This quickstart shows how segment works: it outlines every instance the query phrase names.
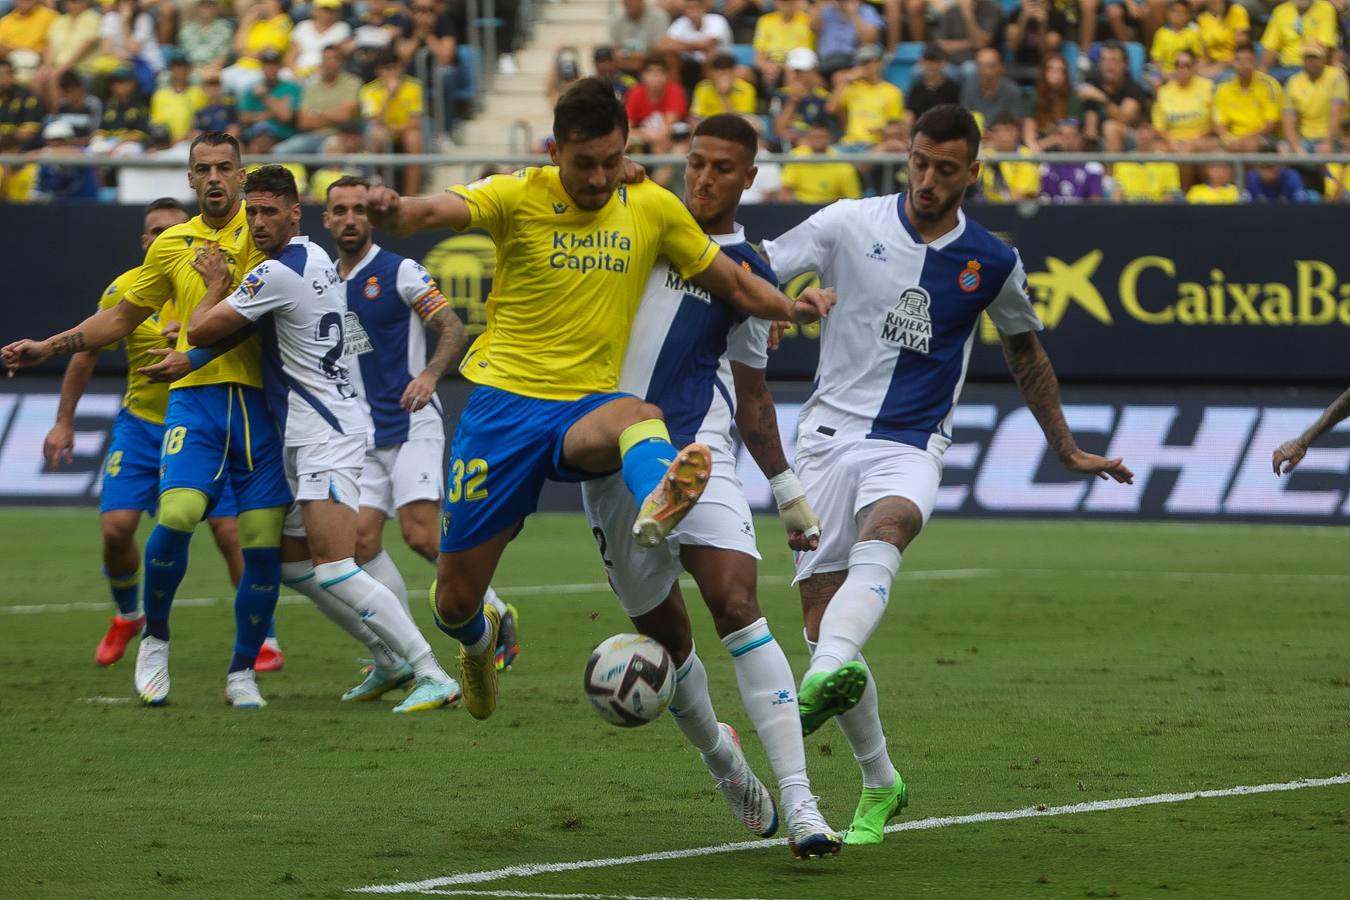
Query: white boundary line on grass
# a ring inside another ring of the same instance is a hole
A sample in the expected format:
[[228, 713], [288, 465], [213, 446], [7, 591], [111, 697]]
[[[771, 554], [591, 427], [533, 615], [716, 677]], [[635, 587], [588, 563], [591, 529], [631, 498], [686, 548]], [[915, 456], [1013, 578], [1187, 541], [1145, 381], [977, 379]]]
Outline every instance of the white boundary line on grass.
[[[928, 818], [893, 824], [886, 828], [887, 833], [934, 829], [961, 825], [1106, 811], [1194, 800], [1290, 791], [1337, 785], [1350, 784], [1350, 772], [1338, 776], [1200, 791], [1164, 793], [1147, 796], [1096, 801], [1053, 807], [1039, 806], [1013, 810]], [[782, 839], [764, 839], [608, 858], [555, 863], [513, 865], [491, 870], [462, 873], [420, 881], [352, 888], [350, 892], [384, 894], [411, 893], [433, 893], [439, 888], [485, 883], [511, 878], [692, 858], [733, 852], [781, 847]]]
[[[546, 900], [720, 900], [720, 898], [680, 897], [662, 896], [601, 894], [591, 893], [557, 893], [502, 890], [489, 891], [477, 890], [446, 890], [430, 889], [420, 893], [427, 895], [447, 896], [499, 897], [506, 898], [546, 898]], [[726, 898], [726, 900], [757, 900], [757, 898]]]

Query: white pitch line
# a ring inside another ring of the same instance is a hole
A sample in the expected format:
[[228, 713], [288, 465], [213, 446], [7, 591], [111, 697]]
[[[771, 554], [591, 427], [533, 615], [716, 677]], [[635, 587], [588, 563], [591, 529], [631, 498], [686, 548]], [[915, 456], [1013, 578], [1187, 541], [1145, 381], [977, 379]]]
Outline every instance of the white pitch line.
[[[1138, 797], [1096, 801], [1053, 807], [1044, 806], [922, 819], [890, 825], [884, 830], [888, 833], [934, 829], [961, 825], [1106, 811], [1195, 800], [1260, 794], [1350, 784], [1350, 772], [1331, 777], [1188, 792], [1174, 792]], [[734, 852], [781, 847], [783, 840], [765, 839], [609, 858], [553, 863], [514, 865], [491, 870], [463, 873], [420, 881], [352, 888], [350, 892], [387, 894], [406, 893], [429, 893], [438, 888], [490, 882], [510, 878], [684, 859]]]
[[430, 889], [420, 892], [425, 895], [518, 898], [547, 898], [547, 900], [758, 900], [758, 898], [714, 898], [603, 894], [589, 893], [555, 893], [502, 890], [490, 891], [476, 890], [446, 890]]
[[[111, 601], [85, 602], [0, 606], [0, 614], [20, 614], [61, 613], [79, 611], [107, 611], [112, 607]], [[234, 598], [211, 597], [178, 598], [174, 602], [174, 607], [209, 607]], [[280, 596], [278, 603], [283, 605], [304, 604], [311, 602], [302, 596], [289, 594]]]

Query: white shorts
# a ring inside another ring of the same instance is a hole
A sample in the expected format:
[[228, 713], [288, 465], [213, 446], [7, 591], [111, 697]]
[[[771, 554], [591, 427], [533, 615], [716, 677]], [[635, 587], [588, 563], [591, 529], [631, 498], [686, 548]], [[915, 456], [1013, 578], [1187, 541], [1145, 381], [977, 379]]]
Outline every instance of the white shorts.
[[357, 511], [360, 493], [359, 482], [366, 449], [366, 435], [335, 435], [327, 443], [286, 447], [284, 454], [286, 475], [295, 499], [285, 518], [283, 534], [293, 537], [305, 537], [305, 532], [300, 502], [333, 499]]
[[631, 618], [643, 615], [660, 606], [683, 570], [679, 555], [680, 545], [706, 546], [745, 553], [757, 560], [761, 558], [757, 550], [751, 512], [732, 460], [716, 457], [711, 478], [700, 500], [670, 535], [665, 545], [648, 550], [636, 546], [631, 533], [638, 506], [619, 473], [581, 484], [586, 516], [599, 546], [609, 579], [626, 614]]
[[444, 442], [443, 438], [415, 438], [398, 445], [382, 448], [369, 448], [366, 453], [360, 480], [360, 506], [378, 509], [388, 518], [394, 518], [398, 509], [410, 503], [422, 500], [438, 502], [443, 498], [444, 467], [443, 462]]
[[813, 574], [847, 570], [850, 549], [858, 541], [856, 513], [885, 497], [900, 497], [916, 504], [926, 524], [934, 508], [943, 468], [941, 457], [927, 450], [891, 441], [874, 439], [843, 439], [810, 432], [798, 444], [795, 469], [805, 489], [808, 500], [821, 521], [820, 545], [816, 551], [796, 554], [796, 584]]

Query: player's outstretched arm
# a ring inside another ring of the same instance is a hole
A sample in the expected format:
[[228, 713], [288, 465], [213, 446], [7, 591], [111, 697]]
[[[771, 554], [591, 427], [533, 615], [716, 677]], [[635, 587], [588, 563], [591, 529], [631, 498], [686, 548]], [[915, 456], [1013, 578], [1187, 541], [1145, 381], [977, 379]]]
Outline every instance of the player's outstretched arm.
[[819, 546], [820, 521], [807, 500], [803, 486], [788, 464], [779, 431], [775, 405], [766, 383], [765, 370], [736, 362], [731, 362], [737, 402], [736, 425], [741, 438], [758, 466], [770, 482], [781, 519], [788, 533], [789, 546], [795, 551], [813, 551]]
[[1332, 428], [1350, 415], [1350, 388], [1329, 405], [1316, 422], [1298, 437], [1285, 442], [1275, 449], [1272, 462], [1275, 475], [1288, 474], [1301, 462], [1311, 444]]
[[785, 320], [803, 324], [814, 322], [827, 315], [836, 301], [833, 289], [806, 289], [794, 301], [762, 278], [734, 262], [731, 258], [719, 252], [710, 266], [692, 280], [715, 296], [723, 298], [735, 308], [748, 315], [772, 321]]
[[427, 196], [405, 198], [389, 187], [371, 188], [368, 203], [369, 215], [376, 228], [397, 235], [405, 235], [433, 229], [445, 229], [462, 230], [470, 224], [470, 210], [463, 198], [449, 191]]
[[116, 306], [100, 310], [73, 328], [41, 341], [25, 339], [11, 343], [0, 349], [0, 360], [7, 369], [11, 377], [21, 368], [38, 364], [54, 356], [68, 355], [114, 343], [126, 336], [150, 316], [154, 310], [121, 300]]
[[1121, 458], [1109, 459], [1080, 450], [1064, 418], [1057, 377], [1035, 331], [1028, 331], [1011, 335], [1000, 332], [1000, 339], [1007, 364], [1027, 406], [1036, 418], [1049, 444], [1065, 467], [1072, 471], [1127, 483], [1133, 483], [1133, 474], [1123, 463]]
[[62, 383], [59, 403], [55, 423], [44, 440], [43, 456], [54, 470], [63, 462], [70, 463], [73, 456], [75, 410], [91, 379], [98, 356], [98, 350], [76, 352], [70, 359]]

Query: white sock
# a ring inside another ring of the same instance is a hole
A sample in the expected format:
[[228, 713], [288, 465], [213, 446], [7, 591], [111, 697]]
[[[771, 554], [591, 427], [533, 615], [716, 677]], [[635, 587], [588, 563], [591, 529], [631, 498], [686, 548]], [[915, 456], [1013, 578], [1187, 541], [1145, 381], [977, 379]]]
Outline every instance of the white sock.
[[492, 587], [488, 586], [483, 599], [484, 605], [490, 605], [495, 608], [501, 617], [505, 618], [507, 611], [507, 604], [500, 598]]
[[676, 672], [676, 690], [670, 706], [670, 711], [682, 733], [698, 751], [714, 776], [720, 778], [730, 777], [734, 773], [732, 748], [727, 746], [714, 711], [709, 693], [706, 670], [694, 651], [691, 652], [687, 660]]
[[363, 622], [397, 653], [410, 663], [418, 677], [431, 677], [441, 682], [450, 678], [439, 665], [427, 642], [391, 591], [359, 567], [351, 557], [341, 560], [315, 566], [315, 577], [321, 586], [344, 602], [359, 615]]
[[399, 570], [386, 550], [382, 549], [380, 553], [360, 566], [375, 579], [387, 588], [400, 602], [405, 612], [411, 616], [407, 586]]
[[806, 768], [803, 740], [795, 693], [795, 681], [783, 650], [773, 637], [765, 619], [760, 617], [756, 622], [722, 638], [722, 642], [731, 654], [742, 700], [769, 759], [779, 786], [781, 806], [789, 811], [812, 796]]
[[[886, 741], [879, 716], [878, 696], [873, 675], [869, 667], [867, 686], [858, 704], [852, 709], [835, 717], [860, 767], [865, 788], [893, 787], [898, 774], [888, 755]], [[808, 639], [806, 644], [814, 655], [817, 645]], [[867, 668], [865, 660], [859, 655], [855, 659]]]
[[310, 599], [321, 612], [369, 650], [379, 667], [394, 668], [402, 664], [402, 659], [374, 632], [362, 621], [360, 617], [349, 605], [320, 586], [315, 574], [315, 568], [309, 560], [299, 562], [283, 562], [281, 566], [282, 583]]
[[818, 644], [805, 677], [834, 670], [856, 657], [879, 623], [885, 610], [892, 582], [901, 562], [901, 555], [893, 545], [884, 541], [863, 541], [854, 544], [850, 551], [848, 575], [844, 583], [830, 600], [821, 621]]

